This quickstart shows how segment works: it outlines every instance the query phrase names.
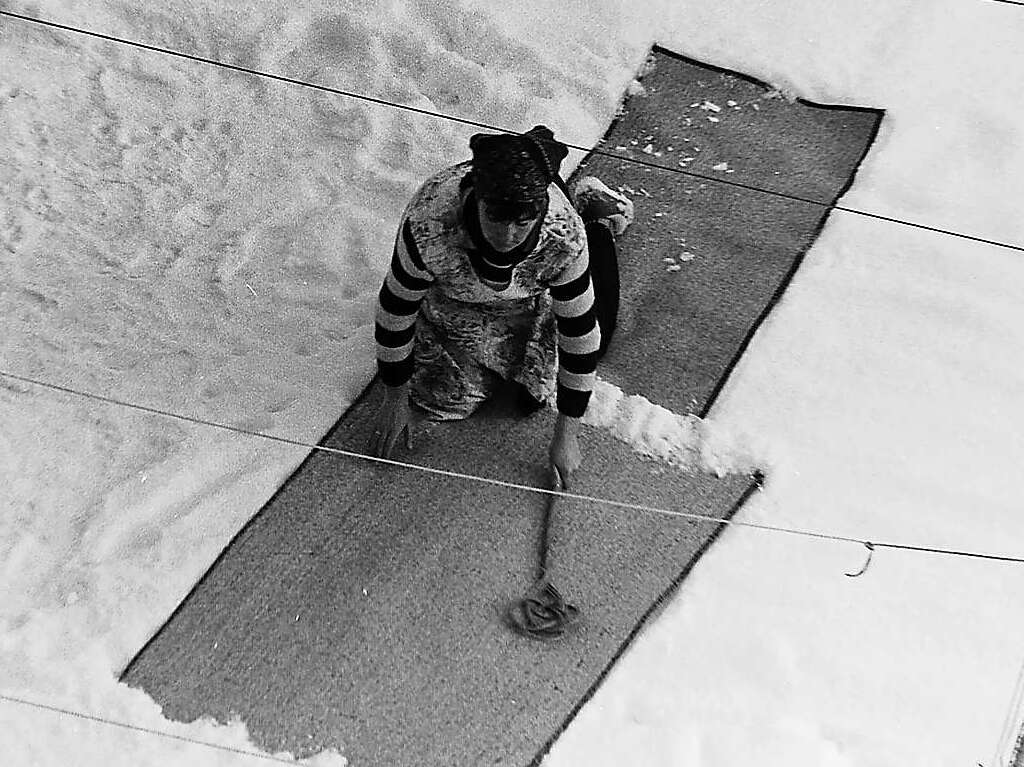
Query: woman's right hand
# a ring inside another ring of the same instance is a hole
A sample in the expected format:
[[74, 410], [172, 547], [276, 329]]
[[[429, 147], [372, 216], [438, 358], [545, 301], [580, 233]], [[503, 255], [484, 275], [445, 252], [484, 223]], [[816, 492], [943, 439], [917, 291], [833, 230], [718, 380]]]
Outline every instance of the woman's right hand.
[[389, 458], [397, 442], [404, 432], [407, 449], [412, 449], [411, 426], [411, 418], [409, 402], [408, 385], [394, 387], [386, 385], [384, 400], [378, 412], [368, 446], [369, 453], [375, 457]]

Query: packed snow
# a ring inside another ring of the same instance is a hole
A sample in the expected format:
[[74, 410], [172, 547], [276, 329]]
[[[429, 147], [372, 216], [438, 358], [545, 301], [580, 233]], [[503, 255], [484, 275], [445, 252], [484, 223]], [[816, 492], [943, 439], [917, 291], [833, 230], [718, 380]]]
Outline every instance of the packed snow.
[[[373, 375], [372, 306], [406, 197], [429, 172], [467, 156], [467, 139], [477, 128], [4, 17], [0, 21], [0, 370], [225, 425], [314, 444]], [[623, 92], [644, 93], [634, 80], [652, 43], [768, 81], [785, 97], [886, 109], [882, 130], [842, 205], [1006, 243], [1024, 244], [1024, 103], [1024, 8], [983, 0], [789, 0], [670, 0], [489, 3], [416, 1], [278, 3], [175, 0], [146, 9], [113, 0], [0, 0], [1, 9], [516, 130], [545, 122], [564, 140], [589, 147], [601, 136]], [[708, 420], [701, 423], [602, 384], [588, 420], [656, 458], [705, 471], [761, 465], [770, 479], [739, 519], [867, 539], [1024, 556], [1024, 528], [1016, 482], [1024, 454], [1024, 259], [1019, 251], [839, 212], [833, 214], [783, 300], [756, 338]], [[1006, 764], [1023, 714], [1010, 705], [1024, 654], [1021, 565], [882, 549], [856, 580], [866, 552], [852, 544], [732, 527], [704, 557], [669, 607], [642, 635], [553, 749], [549, 765], [1001, 766]], [[11, 765], [247, 765], [261, 763], [242, 723], [172, 723], [147, 696], [115, 678], [237, 531], [306, 455], [305, 449], [0, 378], [0, 751]], [[311, 763], [341, 765], [343, 756], [326, 752]], [[721, 119], [741, 105], [717, 105], [707, 115]]]

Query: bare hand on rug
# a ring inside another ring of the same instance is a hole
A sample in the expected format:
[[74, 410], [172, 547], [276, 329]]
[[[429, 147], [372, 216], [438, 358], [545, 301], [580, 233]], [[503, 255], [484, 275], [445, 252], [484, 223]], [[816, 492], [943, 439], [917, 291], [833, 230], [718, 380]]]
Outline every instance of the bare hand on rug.
[[386, 458], [390, 457], [395, 445], [404, 432], [406, 449], [412, 449], [411, 422], [408, 388], [408, 384], [399, 386], [385, 386], [385, 396], [376, 418], [373, 431], [370, 436], [368, 450], [371, 455]]
[[551, 463], [558, 471], [562, 478], [566, 479], [579, 468], [582, 462], [582, 456], [578, 441], [578, 435], [581, 419], [559, 414], [555, 424], [554, 432], [549, 450], [549, 456]]

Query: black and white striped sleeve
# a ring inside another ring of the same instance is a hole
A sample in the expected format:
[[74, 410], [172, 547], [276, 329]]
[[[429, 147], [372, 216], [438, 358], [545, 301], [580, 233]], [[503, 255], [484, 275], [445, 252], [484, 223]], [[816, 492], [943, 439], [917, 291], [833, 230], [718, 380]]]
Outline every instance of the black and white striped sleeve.
[[409, 381], [413, 373], [413, 345], [416, 317], [423, 297], [433, 278], [427, 270], [417, 249], [408, 218], [401, 226], [397, 237], [388, 273], [379, 292], [375, 326], [376, 355], [379, 375], [384, 383], [390, 386], [399, 386]]
[[558, 332], [559, 365], [557, 391], [557, 405], [560, 413], [573, 417], [582, 417], [586, 411], [593, 388], [601, 338], [594, 305], [595, 298], [590, 276], [588, 255], [585, 248], [550, 286]]

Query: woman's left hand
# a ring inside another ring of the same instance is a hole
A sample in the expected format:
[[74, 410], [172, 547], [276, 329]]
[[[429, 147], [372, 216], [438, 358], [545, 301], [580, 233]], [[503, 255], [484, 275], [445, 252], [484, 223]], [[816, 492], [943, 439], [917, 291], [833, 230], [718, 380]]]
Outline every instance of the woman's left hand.
[[559, 414], [555, 426], [554, 432], [549, 450], [549, 457], [552, 465], [557, 469], [564, 481], [568, 481], [570, 475], [582, 465], [582, 456], [578, 441], [578, 435], [580, 424], [580, 419]]

